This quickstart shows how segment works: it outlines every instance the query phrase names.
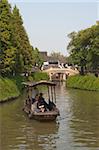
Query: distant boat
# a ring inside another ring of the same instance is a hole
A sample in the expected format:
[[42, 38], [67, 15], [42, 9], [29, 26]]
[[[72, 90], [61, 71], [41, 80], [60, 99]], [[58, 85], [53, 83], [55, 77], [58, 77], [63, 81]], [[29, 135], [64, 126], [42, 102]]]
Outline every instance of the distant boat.
[[[28, 97], [25, 101], [24, 108], [23, 106], [23, 111], [27, 113], [29, 118], [31, 118], [41, 121], [52, 121], [56, 119], [56, 117], [60, 115], [59, 109], [57, 108], [55, 102], [56, 104], [56, 97], [55, 88], [56, 84], [53, 82], [48, 81], [44, 80], [41, 80], [41, 81], [33, 83], [29, 82], [25, 82], [23, 83], [27, 89], [28, 91]], [[47, 104], [49, 109], [45, 110], [47, 111], [41, 112], [42, 111], [37, 112], [33, 112], [31, 109], [31, 103], [32, 95], [30, 98], [30, 95], [29, 95], [31, 91], [32, 89], [33, 91], [33, 87], [37, 87], [40, 86], [47, 86], [48, 96], [48, 104]]]

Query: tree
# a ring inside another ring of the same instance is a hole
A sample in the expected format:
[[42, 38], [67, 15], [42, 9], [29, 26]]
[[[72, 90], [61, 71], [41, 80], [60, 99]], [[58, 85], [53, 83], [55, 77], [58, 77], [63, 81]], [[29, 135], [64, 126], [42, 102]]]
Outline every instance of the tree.
[[99, 24], [97, 21], [97, 24], [91, 27], [90, 31], [89, 31], [91, 35], [90, 38], [90, 44], [88, 53], [87, 58], [88, 63], [87, 66], [92, 69], [95, 70], [95, 69], [99, 69], [98, 66], [99, 68]]
[[12, 36], [12, 31], [11, 16], [11, 7], [8, 3], [7, 0], [2, 0], [0, 3], [0, 73], [8, 73], [12, 72], [12, 69], [15, 62], [15, 55], [16, 49], [11, 42]]
[[17, 7], [15, 6], [13, 10], [12, 19], [13, 17], [13, 42], [12, 40], [14, 47], [18, 48], [17, 49], [16, 54], [16, 59], [15, 70], [17, 73], [26, 72], [30, 71], [33, 63], [33, 55], [32, 46], [31, 46], [26, 32], [24, 28], [23, 23], [21, 16]]
[[0, 73], [5, 74], [13, 74], [11, 73], [19, 74], [23, 72], [31, 72], [32, 66], [36, 64], [39, 68], [41, 66], [42, 60], [40, 57], [39, 52], [39, 51], [37, 48], [33, 49], [33, 48], [30, 44], [28, 36], [23, 25], [23, 21], [18, 8], [15, 6], [13, 10], [12, 10], [10, 5], [7, 0], [2, 0], [0, 3]]
[[42, 65], [43, 61], [43, 60], [40, 55], [39, 53], [39, 49], [37, 48], [33, 49], [35, 48], [32, 48], [33, 52], [33, 56], [34, 66], [36, 66], [40, 69]]
[[64, 62], [65, 64], [66, 60], [66, 57], [59, 52], [55, 52], [53, 51], [50, 55], [53, 59], [54, 60], [59, 60], [60, 62]]
[[71, 57], [74, 64], [79, 64], [77, 65], [81, 66], [81, 74], [84, 74], [84, 68], [93, 69], [91, 70], [96, 69], [97, 69], [99, 65], [99, 25], [97, 22], [97, 24], [91, 27], [84, 30], [79, 31], [78, 33], [74, 32], [73, 32], [67, 36], [72, 39], [71, 40], [68, 46], [69, 47], [67, 47], [70, 52], [70, 57]]

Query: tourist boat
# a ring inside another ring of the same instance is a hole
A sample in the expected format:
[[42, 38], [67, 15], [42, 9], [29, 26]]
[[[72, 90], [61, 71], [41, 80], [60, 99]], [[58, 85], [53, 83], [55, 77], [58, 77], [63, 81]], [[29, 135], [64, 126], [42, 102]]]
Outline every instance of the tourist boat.
[[[27, 113], [29, 118], [31, 118], [41, 121], [51, 121], [55, 120], [58, 115], [60, 115], [59, 110], [56, 106], [56, 97], [55, 88], [56, 84], [54, 82], [42, 80], [41, 81], [33, 83], [29, 82], [25, 82], [23, 83], [25, 86], [28, 92], [28, 98], [26, 98], [24, 105], [23, 111]], [[45, 93], [49, 96], [47, 96], [48, 98], [48, 102], [47, 102], [49, 106], [50, 109], [44, 112], [35, 112], [37, 113], [32, 112], [31, 107], [31, 103], [33, 88], [36, 87], [38, 88], [40, 86], [46, 86], [47, 88], [47, 93]]]

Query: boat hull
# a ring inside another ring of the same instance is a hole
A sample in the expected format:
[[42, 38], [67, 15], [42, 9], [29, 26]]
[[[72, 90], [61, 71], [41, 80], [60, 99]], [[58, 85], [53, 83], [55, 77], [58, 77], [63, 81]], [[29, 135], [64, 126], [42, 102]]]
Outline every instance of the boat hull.
[[41, 121], [51, 121], [56, 120], [56, 117], [59, 116], [59, 111], [56, 107], [55, 110], [43, 112], [36, 112], [34, 113], [30, 111], [30, 109], [25, 106], [23, 109], [24, 112], [27, 113], [29, 118], [32, 119], [38, 120]]

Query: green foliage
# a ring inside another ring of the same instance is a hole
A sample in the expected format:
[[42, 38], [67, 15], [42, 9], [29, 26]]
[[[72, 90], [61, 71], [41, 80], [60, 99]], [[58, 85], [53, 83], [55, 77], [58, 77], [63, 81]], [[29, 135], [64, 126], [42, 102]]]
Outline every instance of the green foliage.
[[13, 80], [6, 78], [4, 78], [0, 77], [0, 101], [4, 100], [3, 101], [10, 99], [11, 98], [13, 98], [19, 96], [20, 93], [16, 85]]
[[20, 92], [21, 93], [24, 87], [21, 83], [27, 80], [26, 77], [22, 76], [10, 76], [9, 79], [15, 83], [17, 87]]
[[27, 81], [26, 77], [21, 76], [17, 76], [3, 77], [0, 76], [0, 102], [1, 100], [5, 101], [12, 98], [19, 96], [21, 94], [24, 87], [22, 84], [22, 82]]
[[31, 82], [35, 81], [44, 80], [48, 80], [49, 78], [47, 74], [45, 73], [39, 72], [35, 72], [37, 73], [33, 73], [33, 75], [28, 77], [18, 76], [11, 76], [8, 78], [6, 78], [0, 77], [0, 101], [5, 101], [12, 98], [19, 96], [21, 94], [24, 87], [22, 84], [22, 82], [27, 81], [33, 81]]
[[33, 54], [31, 45], [30, 45], [28, 37], [24, 28], [23, 23], [21, 16], [17, 7], [15, 6], [13, 10], [12, 16], [13, 22], [13, 41], [12, 41], [14, 46], [17, 48], [16, 57], [15, 70], [17, 73], [26, 72], [30, 71], [33, 63], [32, 58], [33, 58]]
[[0, 66], [1, 70], [0, 68], [0, 73], [11, 72], [12, 69], [15, 62], [14, 57], [15, 59], [15, 55], [14, 55], [16, 51], [16, 48], [14, 48], [12, 42], [11, 44], [12, 35], [12, 31], [11, 16], [11, 7], [6, 0], [2, 0], [4, 1], [0, 2]]
[[27, 80], [31, 82], [35, 81], [34, 80], [32, 76], [28, 76]]
[[33, 79], [34, 81], [45, 80], [49, 80], [49, 75], [48, 77], [47, 73], [40, 72], [37, 72], [33, 73], [32, 77], [33, 75]]
[[87, 67], [87, 69], [98, 69], [99, 65], [99, 23], [96, 24], [91, 27], [84, 30], [82, 30], [77, 33], [76, 32], [72, 32], [72, 33], [68, 35], [71, 40], [68, 46], [68, 50], [70, 51], [70, 56], [73, 63], [83, 67]]
[[30, 44], [27, 34], [23, 25], [23, 21], [18, 8], [16, 6], [12, 9], [7, 0], [2, 0], [0, 3], [0, 74], [6, 75], [11, 74], [20, 74], [24, 72], [29, 72], [30, 74], [33, 65], [37, 64], [39, 68], [41, 65], [42, 61], [39, 55], [39, 52], [37, 48], [35, 49], [34, 50]]
[[43, 64], [43, 61], [39, 53], [39, 49], [37, 48], [34, 49], [32, 46], [33, 56], [34, 66], [38, 66], [36, 67], [41, 68], [42, 62]]
[[68, 87], [80, 89], [87, 90], [99, 91], [99, 78], [98, 78], [93, 75], [88, 75], [84, 76], [76, 75], [77, 76], [72, 76], [68, 78], [66, 82], [67, 86]]

